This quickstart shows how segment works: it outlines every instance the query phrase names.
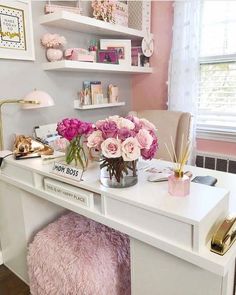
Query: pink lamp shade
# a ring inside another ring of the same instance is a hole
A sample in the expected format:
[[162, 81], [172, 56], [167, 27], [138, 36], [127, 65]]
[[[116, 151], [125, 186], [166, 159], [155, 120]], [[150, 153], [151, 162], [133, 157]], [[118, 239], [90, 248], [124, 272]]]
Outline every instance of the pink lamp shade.
[[26, 101], [36, 101], [39, 103], [37, 104], [26, 104], [28, 103], [22, 104], [22, 108], [27, 109], [32, 109], [36, 108], [49, 107], [54, 105], [54, 101], [52, 97], [47, 93], [43, 91], [35, 90], [25, 96], [24, 99]]

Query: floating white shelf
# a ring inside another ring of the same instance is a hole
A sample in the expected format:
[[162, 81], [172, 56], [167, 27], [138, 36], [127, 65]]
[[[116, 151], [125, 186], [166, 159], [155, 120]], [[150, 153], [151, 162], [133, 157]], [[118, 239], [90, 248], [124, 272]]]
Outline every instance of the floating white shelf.
[[124, 106], [125, 104], [125, 102], [110, 103], [89, 105], [84, 105], [82, 106], [80, 105], [78, 100], [74, 100], [74, 108], [77, 109], [82, 110], [86, 110], [102, 108], [117, 107]]
[[90, 17], [84, 16], [77, 14], [65, 11], [58, 12], [52, 13], [40, 17], [40, 23], [45, 25], [57, 27], [70, 30], [77, 31], [88, 34], [92, 34], [101, 36], [120, 37], [127, 39], [140, 39], [144, 37], [145, 33], [141, 31], [134, 29], [115, 24], [113, 24]]
[[83, 62], [66, 60], [62, 60], [60, 61], [52, 62], [48, 62], [43, 64], [43, 69], [48, 71], [52, 70], [53, 71], [75, 71], [88, 72], [92, 71], [101, 72], [105, 71], [109, 72], [120, 73], [135, 73], [133, 74], [140, 73], [151, 73], [153, 72], [152, 68], [148, 67], [147, 67], [126, 66], [113, 64], [97, 63]]

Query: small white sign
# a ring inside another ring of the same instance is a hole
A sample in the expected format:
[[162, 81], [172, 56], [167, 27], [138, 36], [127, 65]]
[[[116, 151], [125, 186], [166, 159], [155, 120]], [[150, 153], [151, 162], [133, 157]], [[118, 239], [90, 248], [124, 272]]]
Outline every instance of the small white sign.
[[55, 162], [54, 164], [51, 172], [54, 174], [65, 177], [78, 181], [80, 181], [82, 180], [83, 170], [75, 167], [73, 166], [67, 165], [59, 162]]
[[72, 186], [58, 181], [47, 178], [45, 178], [44, 181], [44, 185], [45, 191], [47, 191], [63, 199], [69, 200], [74, 202], [74, 203], [82, 205], [86, 207], [93, 207], [93, 193]]

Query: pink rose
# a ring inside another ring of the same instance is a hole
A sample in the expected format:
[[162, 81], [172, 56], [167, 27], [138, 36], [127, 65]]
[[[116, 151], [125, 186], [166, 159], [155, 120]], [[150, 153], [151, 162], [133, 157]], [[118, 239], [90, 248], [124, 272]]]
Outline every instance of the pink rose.
[[120, 140], [113, 138], [107, 138], [103, 143], [102, 141], [101, 147], [102, 153], [105, 157], [110, 158], [116, 158], [121, 157], [121, 144]]
[[153, 138], [149, 132], [145, 129], [140, 129], [136, 137], [137, 140], [141, 149], [146, 148], [144, 149], [149, 149], [153, 141]]
[[139, 144], [136, 138], [131, 137], [129, 138], [128, 138], [123, 142], [121, 147], [122, 151], [122, 156], [124, 161], [133, 161], [137, 159], [140, 155], [140, 151]]
[[103, 141], [102, 132], [99, 130], [93, 132], [88, 136], [87, 141], [87, 146], [90, 148], [100, 148], [101, 142]]
[[133, 130], [135, 128], [135, 124], [131, 121], [128, 119], [120, 117], [119, 121], [117, 123], [119, 129], [124, 128], [128, 128], [126, 129]]
[[156, 128], [154, 124], [153, 124], [149, 121], [144, 118], [143, 118], [139, 120], [140, 125], [141, 123], [142, 128], [143, 128], [149, 131], [152, 130], [156, 130]]

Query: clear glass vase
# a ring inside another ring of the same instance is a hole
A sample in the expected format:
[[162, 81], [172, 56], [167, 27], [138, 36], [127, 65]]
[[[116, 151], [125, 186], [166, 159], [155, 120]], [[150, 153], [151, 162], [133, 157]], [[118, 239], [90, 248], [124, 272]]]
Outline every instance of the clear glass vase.
[[88, 158], [85, 151], [83, 144], [83, 141], [81, 136], [78, 136], [71, 141], [67, 148], [66, 153], [66, 162], [68, 165], [72, 165], [77, 167], [83, 170], [84, 171], [87, 169], [88, 165]]
[[103, 156], [100, 160], [100, 180], [102, 184], [103, 185], [107, 187], [114, 188], [123, 188], [132, 186], [136, 184], [138, 180], [137, 171], [137, 160], [135, 161], [124, 161], [122, 157], [118, 158], [107, 158]]

